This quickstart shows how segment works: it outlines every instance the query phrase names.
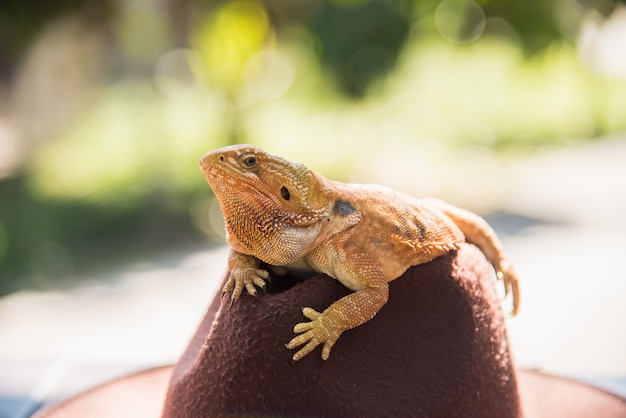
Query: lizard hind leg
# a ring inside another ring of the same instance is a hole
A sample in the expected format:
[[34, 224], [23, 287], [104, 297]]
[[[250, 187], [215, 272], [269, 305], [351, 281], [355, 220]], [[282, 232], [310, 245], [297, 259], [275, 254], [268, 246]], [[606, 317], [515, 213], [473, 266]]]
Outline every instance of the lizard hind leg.
[[519, 310], [520, 300], [520, 293], [518, 277], [511, 265], [504, 255], [501, 243], [495, 232], [487, 222], [481, 217], [467, 210], [459, 208], [436, 199], [428, 199], [429, 203], [436, 207], [452, 220], [464, 234], [466, 241], [477, 246], [483, 253], [494, 268], [498, 279], [503, 281], [506, 295], [511, 294], [513, 299], [513, 308], [510, 316], [515, 316]]

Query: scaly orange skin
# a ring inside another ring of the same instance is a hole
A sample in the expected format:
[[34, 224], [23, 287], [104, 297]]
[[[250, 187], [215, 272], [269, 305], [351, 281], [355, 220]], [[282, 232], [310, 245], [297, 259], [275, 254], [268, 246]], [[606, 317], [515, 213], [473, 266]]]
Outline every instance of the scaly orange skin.
[[256, 287], [264, 288], [270, 273], [260, 268], [261, 262], [299, 272], [325, 273], [355, 292], [336, 301], [321, 313], [306, 307], [302, 312], [310, 321], [297, 324], [294, 328], [296, 335], [287, 345], [290, 350], [303, 345], [292, 357], [296, 362], [322, 343], [322, 359], [328, 359], [332, 347], [344, 331], [363, 324], [373, 318], [388, 299], [388, 283], [401, 275], [411, 266], [428, 262], [456, 248], [458, 244], [466, 241], [477, 245], [494, 267], [497, 277], [504, 281], [506, 292], [513, 295], [513, 316], [517, 313], [520, 299], [517, 276], [503, 254], [500, 241], [486, 222], [477, 215], [435, 199], [415, 199], [381, 186], [348, 184], [328, 180], [301, 164], [288, 161], [250, 145], [236, 145], [209, 152], [200, 161], [201, 168], [220, 204], [225, 218], [227, 237], [231, 250], [228, 263], [230, 274], [222, 294], [231, 292], [231, 303], [237, 300], [245, 288], [249, 294], [256, 295]]

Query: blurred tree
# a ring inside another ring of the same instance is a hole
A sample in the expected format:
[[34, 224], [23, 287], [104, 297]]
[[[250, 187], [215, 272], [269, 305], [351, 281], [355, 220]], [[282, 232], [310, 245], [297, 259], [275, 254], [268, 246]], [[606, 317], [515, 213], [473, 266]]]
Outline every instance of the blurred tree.
[[[319, 40], [319, 59], [331, 72], [342, 89], [353, 97], [362, 97], [369, 83], [392, 69], [413, 24], [433, 15], [443, 0], [300, 0], [296, 2], [285, 0], [263, 0], [273, 24], [278, 29], [293, 22], [305, 23]], [[106, 25], [115, 20], [117, 4], [112, 0], [59, 0], [52, 2], [40, 2], [33, 0], [1, 0], [0, 5], [0, 81], [7, 79], [42, 26], [57, 17], [68, 13], [79, 14], [90, 24]], [[592, 9], [606, 16], [622, 1], [616, 0], [561, 0], [557, 1], [531, 0], [520, 2], [509, 0], [476, 0], [487, 17], [500, 17], [509, 22], [516, 31], [526, 52], [535, 53], [562, 36], [561, 22], [564, 9], [576, 7], [586, 10]], [[165, 5], [171, 28], [174, 45], [180, 46], [187, 43], [185, 39], [194, 23], [192, 15], [211, 11], [230, 0], [213, 1], [201, 0], [170, 0]], [[473, 0], [455, 0], [461, 15], [465, 4]], [[470, 14], [462, 17], [471, 20]]]
[[479, 2], [483, 8], [487, 17], [499, 17], [503, 18], [512, 25], [517, 32], [522, 46], [525, 51], [530, 54], [536, 53], [546, 47], [552, 42], [561, 38], [562, 34], [556, 14], [555, 6], [555, 2], [540, 0], [530, 0], [521, 2], [506, 0], [484, 0]]
[[111, 0], [57, 0], [53, 1], [21, 0], [1, 0], [0, 5], [0, 82], [9, 81], [16, 67], [21, 61], [25, 52], [44, 26], [54, 19], [67, 14], [79, 14], [89, 25], [105, 25], [112, 19], [114, 12]]
[[381, 0], [345, 1], [329, 1], [308, 20], [307, 24], [319, 41], [318, 53], [323, 64], [331, 70], [342, 90], [356, 98], [363, 97], [372, 81], [392, 70], [408, 35], [411, 23], [411, 2]]
[[[317, 40], [319, 60], [336, 81], [341, 91], [356, 99], [361, 98], [365, 95], [370, 84], [378, 78], [392, 71], [412, 28], [422, 36], [431, 36], [437, 32], [436, 25], [432, 22], [437, 11], [445, 6], [447, 13], [445, 18], [455, 20], [460, 38], [475, 40], [482, 32], [486, 20], [490, 18], [500, 18], [512, 28], [524, 51], [530, 55], [538, 53], [555, 41], [562, 39], [565, 25], [576, 26], [582, 17], [581, 10], [593, 9], [606, 16], [621, 2], [614, 0], [562, 0], [551, 2], [540, 0], [529, 0], [522, 2], [509, 0], [304, 0], [296, 3], [283, 0], [264, 0], [274, 25], [278, 31], [294, 22], [306, 25]], [[482, 27], [476, 32], [477, 11]], [[477, 36], [468, 36], [473, 30]]]

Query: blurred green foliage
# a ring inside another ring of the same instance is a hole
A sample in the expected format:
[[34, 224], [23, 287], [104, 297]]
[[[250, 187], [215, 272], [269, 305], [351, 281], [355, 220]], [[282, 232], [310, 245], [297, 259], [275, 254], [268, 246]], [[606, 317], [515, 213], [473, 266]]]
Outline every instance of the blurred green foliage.
[[[67, 200], [47, 199], [30, 192], [22, 176], [0, 182], [0, 195], [4, 201], [0, 208], [0, 217], [4, 222], [0, 224], [0, 261], [2, 265], [2, 279], [0, 283], [0, 294], [15, 291], [25, 286], [42, 287], [64, 285], [72, 282], [74, 273], [88, 267], [103, 267], [115, 260], [120, 261], [132, 259], [133, 254], [140, 254], [160, 249], [171, 237], [177, 237], [176, 243], [188, 242], [198, 238], [197, 230], [183, 217], [167, 209], [170, 197], [157, 193], [144, 200], [138, 200], [133, 207], [102, 206], [78, 199]], [[180, 205], [190, 204], [189, 198], [179, 201]]]
[[212, 83], [219, 86], [232, 96], [237, 95], [237, 91], [241, 86], [246, 64], [253, 55], [263, 49], [270, 32], [270, 21], [265, 9], [259, 2], [248, 0], [238, 0], [225, 3], [212, 14], [208, 14], [193, 32], [191, 45], [199, 54], [206, 79]]
[[[90, 2], [77, 0], [38, 10], [31, 20], [21, 2], [8, 1], [0, 5], [0, 36], [0, 57], [5, 69], [0, 78], [11, 90], [12, 80], [30, 73], [16, 64], [44, 25], [69, 10], [88, 30], [98, 24], [104, 47], [97, 51], [105, 65], [87, 101], [69, 116], [61, 129], [50, 129], [45, 138], [28, 141], [29, 124], [44, 123], [16, 105], [15, 125], [23, 130], [27, 153], [20, 166], [0, 182], [0, 294], [24, 287], [62, 283], [86, 266], [131, 256], [139, 252], [201, 239], [208, 234], [221, 234], [208, 219], [218, 213], [196, 162], [206, 150], [237, 142], [255, 142], [273, 152], [308, 164], [332, 178], [347, 179], [380, 150], [399, 146], [406, 155], [417, 151], [421, 143], [450, 148], [481, 147], [493, 153], [508, 154], [591, 139], [599, 135], [626, 130], [626, 82], [592, 73], [580, 60], [572, 40], [585, 15], [595, 9], [607, 15], [616, 4], [599, 0], [584, 5], [573, 0], [512, 2], [508, 0], [298, 0], [191, 2], [108, 1], [99, 6], [106, 11], [99, 20], [84, 10], [97, 10]], [[81, 61], [41, 68], [53, 85], [60, 74], [81, 72]], [[40, 106], [53, 109], [77, 94], [69, 89]], [[174, 38], [175, 33], [185, 33], [183, 44]], [[25, 97], [37, 97], [37, 91], [26, 90]], [[28, 80], [20, 85], [42, 86]]]
[[323, 65], [329, 68], [337, 80], [338, 85], [347, 93], [355, 97], [363, 97], [372, 81], [393, 69], [399, 57], [400, 52], [408, 36], [411, 23], [412, 6], [414, 2], [405, 2], [405, 7], [398, 1], [373, 0], [369, 1], [357, 1], [329, 2], [326, 6], [319, 9], [309, 20], [308, 26], [315, 35], [318, 42], [317, 51]]
[[217, 142], [211, 138], [223, 136], [219, 109], [210, 97], [200, 96], [166, 100], [147, 84], [122, 84], [110, 89], [101, 97], [97, 105], [90, 109], [56, 141], [52, 141], [42, 146], [34, 153], [30, 162], [33, 169], [28, 178], [30, 188], [35, 194], [44, 198], [82, 201], [109, 207], [137, 206], [144, 199], [156, 193], [169, 195], [173, 206], [179, 200], [198, 190], [199, 181], [198, 159]]

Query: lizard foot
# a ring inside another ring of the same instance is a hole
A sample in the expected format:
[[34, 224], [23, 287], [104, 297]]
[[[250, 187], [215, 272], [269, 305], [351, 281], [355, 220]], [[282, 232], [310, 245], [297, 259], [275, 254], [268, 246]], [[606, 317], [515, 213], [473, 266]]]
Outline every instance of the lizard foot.
[[302, 348], [293, 355], [293, 361], [297, 361], [308, 354], [315, 349], [318, 345], [323, 344], [321, 356], [323, 360], [328, 360], [331, 349], [343, 331], [339, 328], [328, 318], [328, 314], [325, 312], [320, 313], [311, 308], [303, 308], [303, 314], [311, 321], [296, 324], [293, 329], [294, 333], [301, 334], [293, 338], [286, 346], [289, 350], [305, 344]]
[[266, 280], [269, 280], [269, 274], [266, 270], [251, 268], [237, 268], [232, 270], [228, 279], [222, 290], [222, 297], [226, 294], [232, 291], [230, 299], [230, 306], [238, 299], [245, 288], [248, 293], [255, 297], [257, 293], [256, 286], [264, 290], [266, 285]]

